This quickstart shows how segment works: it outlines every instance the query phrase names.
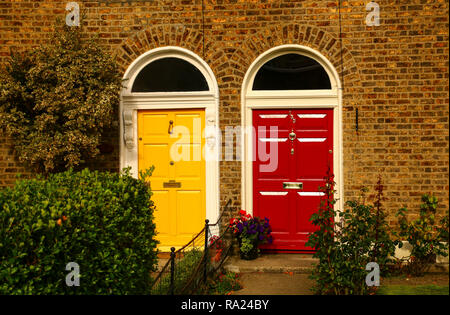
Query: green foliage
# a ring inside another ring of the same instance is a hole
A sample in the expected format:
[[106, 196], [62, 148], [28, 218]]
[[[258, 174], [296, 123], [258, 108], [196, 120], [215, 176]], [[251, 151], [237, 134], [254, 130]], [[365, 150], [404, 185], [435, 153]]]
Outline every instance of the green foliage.
[[439, 225], [436, 225], [435, 220], [436, 210], [439, 202], [435, 196], [424, 194], [422, 197], [422, 201], [418, 218], [409, 222], [406, 217], [407, 208], [402, 208], [396, 213], [399, 219], [400, 229], [399, 235], [405, 239], [412, 247], [411, 254], [407, 262], [407, 270], [410, 274], [417, 275], [423, 275], [435, 261], [436, 255], [448, 256], [448, 235], [449, 231], [448, 218], [448, 214], [441, 220]]
[[77, 165], [98, 154], [102, 131], [110, 126], [114, 116], [114, 111], [118, 106], [122, 79], [116, 63], [108, 52], [103, 51], [93, 40], [84, 40], [80, 28], [56, 27], [50, 44], [21, 53], [13, 53], [8, 66], [0, 72], [0, 127], [6, 134], [14, 139], [14, 146], [18, 159], [39, 171], [45, 173], [62, 171]]
[[390, 285], [388, 286], [382, 286], [377, 290], [376, 294], [379, 295], [445, 295], [449, 296], [449, 286], [427, 285], [418, 286], [404, 285]]
[[245, 253], [249, 253], [254, 247], [254, 242], [248, 238], [244, 237], [243, 237], [241, 241], [241, 243], [240, 250]]
[[[203, 256], [203, 251], [196, 248], [191, 249], [191, 250], [184, 252], [182, 258], [178, 260], [175, 259], [174, 291], [175, 294], [179, 294], [184, 288], [191, 277], [192, 277], [196, 270], [195, 270], [198, 265], [201, 261]], [[165, 295], [170, 294], [170, 270], [165, 274], [164, 274], [157, 284], [154, 285], [151, 291], [151, 295]]]
[[234, 291], [242, 289], [242, 286], [239, 280], [240, 275], [236, 273], [232, 272], [227, 272], [225, 273], [221, 272], [215, 280], [210, 282], [207, 290], [207, 294], [214, 295], [226, 295], [230, 294]]
[[[80, 172], [67, 171], [63, 173], [49, 175], [47, 179], [40, 177], [30, 180], [18, 180], [14, 187], [0, 190], [0, 294], [148, 294], [151, 286], [150, 272], [154, 270], [157, 262], [154, 218], [153, 215], [154, 207], [148, 185], [143, 181], [130, 176], [129, 169], [125, 169], [123, 174], [92, 172], [86, 169]], [[76, 262], [80, 267], [80, 286], [68, 287], [65, 282], [68, 272], [65, 268], [69, 262]]]
[[[334, 176], [328, 173], [325, 187], [321, 188], [326, 194], [317, 212], [312, 215], [310, 220], [318, 229], [310, 235], [306, 245], [316, 249], [314, 257], [319, 259], [319, 263], [315, 267], [311, 278], [317, 282], [313, 290], [318, 294], [356, 294], [360, 295], [369, 293], [369, 288], [365, 283], [367, 272], [365, 268], [368, 262], [377, 262], [380, 266], [380, 271], [383, 272], [386, 264], [394, 253], [397, 241], [391, 241], [388, 232], [388, 227], [381, 204], [383, 188], [379, 179], [375, 204], [366, 204], [363, 193], [359, 201], [350, 201], [345, 204], [348, 208], [343, 211], [334, 208], [337, 201], [334, 197]], [[335, 217], [340, 220], [334, 222]]]

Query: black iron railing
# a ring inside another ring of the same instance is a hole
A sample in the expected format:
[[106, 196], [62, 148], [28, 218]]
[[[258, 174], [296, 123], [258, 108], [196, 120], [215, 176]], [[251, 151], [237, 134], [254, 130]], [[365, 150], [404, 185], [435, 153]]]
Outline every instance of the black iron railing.
[[213, 277], [219, 270], [230, 253], [231, 253], [232, 243], [230, 239], [225, 237], [229, 229], [228, 225], [223, 222], [225, 218], [224, 214], [230, 213], [231, 205], [231, 198], [222, 210], [216, 223], [210, 224], [208, 220], [205, 220], [205, 226], [191, 241], [178, 250], [171, 248], [170, 257], [156, 276], [151, 289], [151, 294], [159, 294], [163, 295], [170, 294], [198, 294], [205, 293], [209, 276]]

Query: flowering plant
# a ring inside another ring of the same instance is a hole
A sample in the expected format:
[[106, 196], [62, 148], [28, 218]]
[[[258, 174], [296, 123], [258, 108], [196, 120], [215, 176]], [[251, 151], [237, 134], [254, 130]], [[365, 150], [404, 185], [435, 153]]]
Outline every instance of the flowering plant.
[[223, 240], [216, 235], [213, 235], [209, 240], [209, 246], [213, 253], [214, 253], [211, 258], [212, 263], [213, 262], [217, 262], [220, 261], [222, 254], [224, 246]]
[[258, 245], [266, 243], [272, 243], [271, 229], [268, 218], [261, 219], [257, 217], [253, 217], [245, 211], [241, 210], [238, 217], [230, 219], [230, 226], [232, 229], [234, 235], [238, 238], [240, 245], [241, 257], [251, 255], [253, 256], [259, 253]]

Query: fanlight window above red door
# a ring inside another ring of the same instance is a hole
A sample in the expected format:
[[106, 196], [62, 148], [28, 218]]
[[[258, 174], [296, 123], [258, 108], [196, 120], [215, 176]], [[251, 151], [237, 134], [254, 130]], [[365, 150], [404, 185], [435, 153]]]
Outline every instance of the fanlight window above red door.
[[274, 58], [265, 63], [258, 71], [254, 79], [252, 90], [318, 90], [331, 89], [331, 83], [328, 75], [322, 65], [313, 59], [303, 55], [293, 53], [289, 53]]
[[208, 83], [200, 70], [190, 63], [180, 58], [168, 57], [156, 60], [150, 63], [141, 70], [134, 81], [132, 88], [132, 92], [184, 92], [209, 91]]

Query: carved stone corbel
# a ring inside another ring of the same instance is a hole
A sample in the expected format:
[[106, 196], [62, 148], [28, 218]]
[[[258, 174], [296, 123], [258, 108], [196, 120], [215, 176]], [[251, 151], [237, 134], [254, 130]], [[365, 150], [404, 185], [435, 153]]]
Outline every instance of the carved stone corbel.
[[206, 117], [206, 142], [208, 146], [211, 150], [215, 147], [216, 143], [216, 137], [217, 137], [215, 125], [215, 117], [213, 116], [210, 116]]
[[124, 134], [124, 141], [127, 148], [128, 149], [132, 149], [135, 145], [134, 141], [133, 122], [133, 110], [124, 110], [123, 112]]

